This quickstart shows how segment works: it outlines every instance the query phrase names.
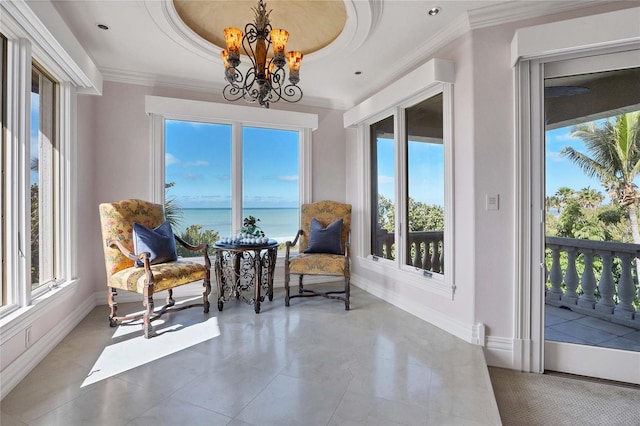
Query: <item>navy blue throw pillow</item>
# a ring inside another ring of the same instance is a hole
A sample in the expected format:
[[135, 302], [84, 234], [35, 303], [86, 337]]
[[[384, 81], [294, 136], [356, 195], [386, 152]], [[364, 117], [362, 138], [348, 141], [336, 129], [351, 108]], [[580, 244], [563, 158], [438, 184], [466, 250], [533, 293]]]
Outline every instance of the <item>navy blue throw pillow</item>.
[[[133, 232], [134, 252], [137, 255], [143, 252], [150, 252], [150, 264], [157, 264], [177, 260], [177, 255], [175, 241], [171, 226], [166, 220], [163, 224], [152, 230], [138, 223], [133, 222]], [[144, 267], [144, 262], [137, 259], [136, 264], [137, 267]]]
[[341, 241], [342, 234], [343, 220], [342, 218], [330, 224], [325, 229], [322, 225], [316, 218], [312, 218], [310, 233], [307, 249], [303, 252], [306, 253], [344, 254]]

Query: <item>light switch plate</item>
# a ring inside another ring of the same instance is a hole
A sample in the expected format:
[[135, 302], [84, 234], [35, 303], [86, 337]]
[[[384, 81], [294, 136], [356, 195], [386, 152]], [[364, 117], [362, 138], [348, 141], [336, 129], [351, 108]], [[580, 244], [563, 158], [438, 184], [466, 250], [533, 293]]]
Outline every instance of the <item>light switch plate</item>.
[[499, 210], [499, 195], [497, 194], [487, 194], [486, 197], [486, 210]]

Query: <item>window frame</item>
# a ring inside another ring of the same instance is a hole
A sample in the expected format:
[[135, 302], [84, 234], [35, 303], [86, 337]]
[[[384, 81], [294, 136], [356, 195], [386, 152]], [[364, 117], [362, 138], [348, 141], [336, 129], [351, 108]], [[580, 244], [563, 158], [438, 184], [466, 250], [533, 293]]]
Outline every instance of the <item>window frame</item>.
[[[35, 287], [32, 281], [31, 294], [36, 297], [56, 285], [57, 280], [65, 278], [59, 276], [61, 269], [58, 261], [60, 257], [55, 242], [59, 239], [60, 233], [59, 212], [57, 206], [60, 194], [57, 190], [59, 183], [58, 171], [60, 162], [58, 146], [58, 118], [57, 113], [59, 82], [52, 77], [37, 63], [33, 60], [32, 67], [32, 74], [36, 74], [46, 81], [46, 85], [51, 85], [50, 89], [39, 85], [39, 127], [38, 135], [39, 185], [38, 204], [40, 209], [38, 217], [39, 221], [38, 233], [48, 238], [39, 238], [39, 265], [40, 277], [43, 272], [49, 277]], [[49, 133], [49, 144], [41, 144], [42, 133]], [[34, 156], [30, 151], [29, 160]], [[40, 164], [45, 165], [41, 170]]]
[[[372, 206], [371, 171], [371, 134], [369, 126], [390, 116], [394, 116], [394, 129], [396, 165], [395, 236], [396, 255], [394, 260], [380, 258], [372, 255], [371, 234], [374, 225], [370, 214], [364, 214], [359, 222], [358, 229], [358, 245], [361, 249], [357, 255], [360, 266], [396, 281], [401, 275], [403, 283], [446, 297], [452, 298], [455, 293], [454, 258], [454, 193], [453, 122], [453, 97], [454, 63], [434, 58], [344, 114], [345, 127], [357, 127], [363, 163], [360, 173], [364, 190], [360, 201], [362, 206]], [[406, 191], [407, 179], [406, 129], [404, 125], [405, 109], [417, 104], [440, 93], [443, 95], [443, 119], [445, 220], [444, 244], [446, 248], [444, 255], [444, 275], [425, 271], [406, 264], [406, 241], [402, 230], [406, 215], [407, 195]], [[416, 81], [424, 82], [422, 86], [415, 86]]]
[[165, 179], [165, 120], [193, 121], [217, 124], [227, 124], [232, 126], [232, 229], [239, 229], [242, 225], [242, 127], [250, 127], [297, 131], [299, 135], [299, 204], [311, 202], [312, 176], [312, 131], [318, 128], [318, 118], [316, 114], [263, 109], [254, 107], [153, 96], [147, 96], [145, 100], [146, 111], [150, 118], [150, 184], [149, 193], [153, 202], [163, 204], [165, 199], [164, 183]]
[[[6, 157], [7, 133], [6, 123], [7, 117], [6, 111], [7, 107], [6, 97], [7, 83], [7, 38], [2, 34], [0, 34], [0, 200], [5, 200], [5, 186], [7, 182], [3, 165]], [[5, 265], [5, 229], [5, 210], [3, 206], [0, 210], [0, 263], [2, 267], [0, 271], [0, 309], [7, 304], [7, 282], [8, 282]]]
[[[5, 93], [6, 137], [2, 163], [4, 174], [3, 190], [5, 199], [12, 200], [4, 208], [2, 251], [3, 257], [4, 290], [3, 295], [5, 303], [0, 309], [0, 318], [4, 318], [15, 312], [48, 299], [52, 291], [76, 282], [77, 264], [76, 230], [72, 225], [74, 220], [75, 184], [73, 178], [76, 156], [72, 141], [71, 125], [75, 116], [75, 88], [64, 73], [53, 74], [48, 66], [51, 61], [39, 54], [39, 49], [34, 49], [30, 40], [13, 33], [2, 33], [6, 38], [6, 89]], [[53, 210], [49, 228], [51, 245], [45, 250], [53, 254], [51, 268], [54, 272], [53, 278], [45, 285], [32, 289], [30, 265], [31, 211], [30, 182], [31, 138], [30, 134], [31, 90], [32, 70], [35, 67], [54, 82], [52, 119], [52, 135], [55, 145], [50, 156], [53, 183], [52, 192]]]

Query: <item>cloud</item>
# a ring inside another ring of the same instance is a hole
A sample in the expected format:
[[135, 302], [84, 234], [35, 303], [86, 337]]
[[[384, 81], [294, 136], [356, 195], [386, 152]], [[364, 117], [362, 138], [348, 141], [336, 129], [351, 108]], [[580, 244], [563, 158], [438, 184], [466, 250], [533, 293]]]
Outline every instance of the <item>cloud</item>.
[[557, 135], [555, 138], [556, 141], [565, 141], [576, 140], [580, 138], [573, 137], [571, 132], [567, 132], [567, 133]]
[[167, 166], [180, 164], [180, 160], [178, 159], [173, 155], [169, 153], [166, 153], [165, 156], [165, 165]]
[[199, 174], [189, 173], [184, 174], [184, 176], [185, 180], [195, 181], [202, 180], [203, 178], [203, 176]]
[[294, 181], [298, 181], [299, 179], [300, 178], [296, 175], [285, 175], [281, 176], [277, 176], [277, 180], [280, 181], [287, 182]]
[[209, 162], [208, 161], [200, 160], [196, 160], [198, 161], [184, 163], [184, 166], [187, 167], [202, 167], [209, 166]]
[[386, 184], [393, 183], [395, 182], [395, 178], [393, 176], [389, 176], [379, 175], [378, 178], [378, 183], [381, 184]]
[[546, 153], [546, 157], [548, 161], [555, 162], [562, 162], [566, 161], [566, 158], [562, 156], [560, 151], [547, 151]]

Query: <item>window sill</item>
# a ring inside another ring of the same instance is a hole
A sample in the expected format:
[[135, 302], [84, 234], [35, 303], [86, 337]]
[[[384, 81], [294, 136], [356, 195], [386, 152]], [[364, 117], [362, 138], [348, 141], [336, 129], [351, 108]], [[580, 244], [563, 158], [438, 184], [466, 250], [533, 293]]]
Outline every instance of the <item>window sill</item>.
[[417, 289], [426, 291], [447, 298], [451, 298], [453, 292], [452, 287], [445, 279], [443, 275], [434, 273], [431, 277], [424, 276], [424, 270], [407, 267], [398, 268], [396, 262], [385, 259], [374, 260], [370, 257], [357, 257], [359, 266], [366, 270], [373, 272], [382, 276], [387, 280], [396, 281], [400, 281], [404, 284], [411, 286]]
[[1, 340], [0, 344], [19, 333], [42, 316], [47, 314], [56, 304], [67, 296], [72, 294], [76, 291], [79, 281], [74, 279], [59, 285], [59, 287], [43, 293], [33, 300], [30, 306], [21, 307], [14, 306], [8, 307], [7, 311], [2, 313], [0, 320]]

